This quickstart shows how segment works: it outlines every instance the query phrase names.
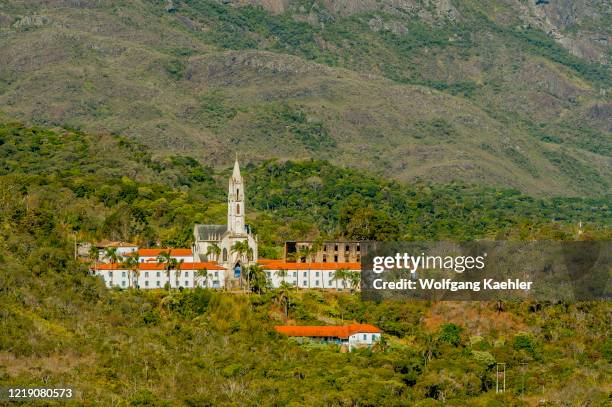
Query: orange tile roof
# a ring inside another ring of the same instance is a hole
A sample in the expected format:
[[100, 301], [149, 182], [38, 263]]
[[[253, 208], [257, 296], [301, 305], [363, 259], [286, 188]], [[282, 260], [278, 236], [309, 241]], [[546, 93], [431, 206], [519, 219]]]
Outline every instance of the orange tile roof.
[[164, 252], [168, 252], [169, 250], [171, 256], [192, 256], [193, 254], [191, 249], [187, 248], [167, 248], [163, 249], [139, 249], [138, 253], [140, 257], [151, 256], [157, 256]]
[[[204, 269], [211, 270], [225, 270], [225, 268], [215, 263], [211, 262], [185, 262], [181, 264], [181, 270], [200, 270]], [[127, 270], [128, 268], [124, 265], [120, 263], [102, 263], [97, 266], [97, 270]], [[164, 264], [160, 263], [138, 263], [139, 270], [164, 270]]]
[[263, 269], [267, 269], [276, 270], [280, 269], [291, 270], [336, 270], [340, 269], [357, 270], [361, 270], [361, 266], [360, 263], [354, 262], [325, 262], [303, 263], [289, 263], [281, 261], [273, 261], [265, 263], [260, 263]]
[[282, 262], [282, 260], [278, 259], [271, 259], [259, 258], [257, 262], [260, 264], [267, 264], [277, 262]]
[[378, 328], [369, 324], [349, 324], [351, 325], [339, 326], [276, 326], [275, 329], [279, 333], [295, 337], [334, 337], [342, 339], [347, 339], [352, 335], [356, 333], [381, 333], [382, 331]]

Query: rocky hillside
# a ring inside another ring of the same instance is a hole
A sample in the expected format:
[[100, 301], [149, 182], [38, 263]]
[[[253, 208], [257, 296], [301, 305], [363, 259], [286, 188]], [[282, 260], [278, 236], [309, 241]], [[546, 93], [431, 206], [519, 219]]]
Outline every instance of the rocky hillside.
[[610, 189], [612, 103], [608, 95], [612, 81], [608, 64], [611, 7], [604, 2], [511, 0], [483, 2], [467, 0], [413, 1], [325, 0], [155, 1], [53, 0], [32, 2], [0, 1], [0, 53], [8, 58], [0, 58], [0, 109], [9, 117], [41, 124], [128, 135], [152, 146], [159, 155], [185, 151], [212, 165], [226, 164], [237, 150], [247, 159], [321, 157], [345, 165], [360, 167], [405, 181], [421, 178], [444, 182], [454, 180], [514, 187], [533, 194], [566, 195], [600, 195]]

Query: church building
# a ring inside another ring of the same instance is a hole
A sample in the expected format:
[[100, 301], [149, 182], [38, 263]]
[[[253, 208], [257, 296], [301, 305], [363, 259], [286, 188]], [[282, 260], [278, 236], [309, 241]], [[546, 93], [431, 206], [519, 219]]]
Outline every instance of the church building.
[[238, 160], [236, 159], [231, 177], [229, 181], [228, 194], [228, 212], [226, 225], [204, 224], [195, 224], [194, 229], [194, 235], [193, 254], [196, 259], [203, 262], [212, 261], [216, 262], [226, 270], [226, 286], [230, 288], [238, 284], [245, 267], [256, 263], [258, 259], [258, 250], [257, 237], [251, 233], [249, 226], [245, 223], [245, 186], [240, 171]]

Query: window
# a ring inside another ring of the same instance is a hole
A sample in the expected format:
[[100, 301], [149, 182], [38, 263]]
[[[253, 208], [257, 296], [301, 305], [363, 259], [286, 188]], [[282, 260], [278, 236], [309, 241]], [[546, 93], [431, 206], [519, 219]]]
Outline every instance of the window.
[[217, 272], [219, 271], [215, 271], [214, 273], [214, 277], [217, 278], [218, 278], [219, 273]]
[[347, 262], [349, 262], [349, 256], [347, 255], [344, 256], [344, 261]]
[[159, 278], [161, 274], [160, 274], [159, 270], [156, 274], [157, 277]]
[[187, 288], [189, 285], [189, 281], [185, 280], [185, 283], [184, 283]]
[[322, 260], [323, 258], [323, 262], [327, 262], [327, 256], [328, 255], [324, 254]]
[[240, 212], [240, 206], [238, 203], [236, 206], [236, 212], [239, 216]]
[[307, 286], [307, 282], [305, 279], [303, 282], [303, 286]]
[[303, 277], [307, 277], [307, 273], [305, 270], [303, 273]]
[[293, 277], [297, 277], [297, 271], [294, 271], [293, 273]]
[[125, 287], [126, 287], [126, 281], [124, 281], [126, 280], [122, 281], [122, 286]]
[[365, 334], [364, 333], [363, 338], [364, 341], [367, 340], [367, 334]]
[[334, 251], [338, 251], [338, 244], [335, 244], [334, 247]]
[[348, 244], [346, 244], [345, 247], [345, 251], [348, 252], [350, 248]]
[[317, 286], [318, 288], [319, 284], [319, 280], [316, 280], [315, 282], [315, 286]]
[[113, 274], [113, 272], [111, 271], [109, 271], [109, 276], [112, 280]]
[[227, 261], [228, 257], [228, 253], [226, 248], [224, 248], [222, 254], [223, 261]]
[[318, 270], [315, 274], [316, 277], [319, 277], [320, 272], [319, 274]]
[[149, 276], [149, 272], [145, 272], [145, 276], [143, 277], [148, 278]]
[[126, 273], [124, 270], [122, 273], [122, 277], [126, 278], [124, 277], [126, 277]]
[[145, 287], [148, 287], [149, 285], [149, 281], [145, 281]]
[[236, 189], [236, 195], [238, 198], [239, 194], [239, 189]]
[[161, 285], [160, 281], [157, 281], [156, 284], [157, 287], [161, 287]]
[[327, 252], [327, 245], [325, 245], [327, 244], [323, 245], [323, 251], [326, 252]]
[[356, 251], [359, 252], [360, 252], [360, 244], [356, 244]]
[[334, 255], [334, 262], [338, 262], [338, 256], [336, 255]]

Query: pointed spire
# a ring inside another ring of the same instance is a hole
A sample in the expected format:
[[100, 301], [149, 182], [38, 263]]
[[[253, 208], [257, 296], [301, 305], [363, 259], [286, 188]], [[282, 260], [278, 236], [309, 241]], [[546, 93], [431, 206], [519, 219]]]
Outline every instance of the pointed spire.
[[241, 177], [237, 154], [236, 152], [236, 157], [233, 170], [232, 177], [235, 179], [240, 179]]

